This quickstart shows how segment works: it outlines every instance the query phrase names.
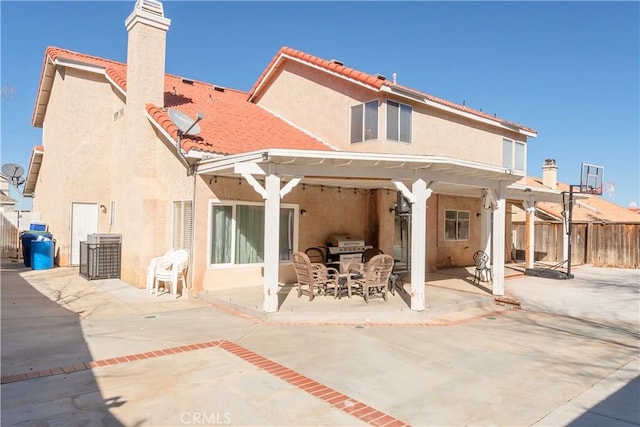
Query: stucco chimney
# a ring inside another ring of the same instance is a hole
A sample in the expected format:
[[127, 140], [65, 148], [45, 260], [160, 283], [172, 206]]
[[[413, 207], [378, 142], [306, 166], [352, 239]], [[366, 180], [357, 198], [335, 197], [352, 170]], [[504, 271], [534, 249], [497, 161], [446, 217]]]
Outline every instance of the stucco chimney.
[[156, 0], [137, 0], [133, 11], [125, 21], [125, 25], [128, 32], [127, 73], [127, 106], [130, 113], [139, 113], [144, 110], [146, 103], [152, 103], [159, 107], [164, 107], [165, 53], [166, 47], [166, 35], [171, 21], [164, 16], [163, 6], [161, 2]]
[[542, 169], [543, 173], [543, 184], [548, 187], [552, 189], [557, 189], [557, 167], [555, 159], [545, 159]]

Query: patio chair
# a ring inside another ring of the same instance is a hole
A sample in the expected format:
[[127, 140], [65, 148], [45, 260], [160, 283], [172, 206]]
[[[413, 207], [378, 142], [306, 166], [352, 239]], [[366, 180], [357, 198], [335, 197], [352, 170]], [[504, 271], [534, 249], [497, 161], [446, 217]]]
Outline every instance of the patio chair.
[[310, 247], [305, 250], [305, 253], [309, 258], [312, 263], [325, 263], [326, 261], [326, 256], [324, 250], [320, 247]]
[[186, 250], [175, 250], [172, 255], [171, 263], [162, 267], [157, 268], [155, 275], [154, 287], [156, 295], [159, 295], [159, 282], [171, 283], [170, 293], [176, 298], [178, 297], [177, 289], [179, 282], [182, 282], [182, 291], [183, 295], [186, 287], [186, 272], [188, 263], [189, 255]]
[[362, 257], [362, 262], [365, 264], [369, 262], [374, 256], [379, 255], [384, 253], [381, 249], [377, 248], [369, 248], [364, 251]]
[[488, 282], [492, 281], [492, 272], [490, 266], [488, 265], [489, 257], [484, 251], [480, 250], [475, 252], [473, 256], [473, 260], [475, 264], [474, 283], [478, 284], [483, 281]]
[[339, 273], [335, 268], [327, 267], [321, 263], [312, 263], [308, 255], [302, 252], [294, 252], [292, 258], [297, 278], [298, 299], [303, 294], [303, 287], [307, 287], [310, 301], [315, 297], [316, 293], [315, 289], [317, 288], [319, 293], [327, 295], [329, 291], [332, 291], [335, 299], [337, 297]]
[[381, 294], [382, 298], [387, 302], [387, 295], [389, 288], [389, 284], [390, 276], [393, 270], [394, 260], [391, 255], [383, 254], [379, 254], [370, 259], [369, 263], [359, 266], [353, 263], [350, 267], [350, 271], [347, 277], [349, 289], [356, 288], [360, 290], [367, 304], [371, 296], [375, 294]]
[[166, 268], [170, 265], [172, 261], [172, 256], [175, 249], [171, 248], [164, 255], [157, 257], [152, 258], [147, 269], [146, 289], [151, 293], [155, 293], [155, 275], [157, 270]]

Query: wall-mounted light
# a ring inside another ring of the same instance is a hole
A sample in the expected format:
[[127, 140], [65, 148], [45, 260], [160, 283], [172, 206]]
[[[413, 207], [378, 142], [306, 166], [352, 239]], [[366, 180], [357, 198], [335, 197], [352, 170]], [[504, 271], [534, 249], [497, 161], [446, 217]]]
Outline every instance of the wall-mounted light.
[[483, 214], [480, 213], [476, 213], [476, 216], [479, 217]]
[[307, 212], [305, 209], [301, 209], [300, 211], [300, 215], [303, 216], [305, 216]]
[[107, 209], [105, 205], [101, 204], [100, 207], [101, 211], [104, 213], [108, 212], [107, 211]]
[[389, 208], [389, 213], [395, 213], [397, 205], [394, 205]]

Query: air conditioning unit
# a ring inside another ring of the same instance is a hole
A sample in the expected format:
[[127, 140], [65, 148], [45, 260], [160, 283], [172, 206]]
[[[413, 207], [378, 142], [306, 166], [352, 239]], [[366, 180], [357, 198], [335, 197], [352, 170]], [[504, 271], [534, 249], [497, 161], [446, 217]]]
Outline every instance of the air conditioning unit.
[[121, 263], [121, 244], [122, 238], [121, 234], [88, 234], [86, 242], [80, 242], [80, 275], [90, 280], [97, 279], [108, 279], [120, 277]]
[[121, 243], [122, 239], [122, 234], [87, 234], [87, 243]]

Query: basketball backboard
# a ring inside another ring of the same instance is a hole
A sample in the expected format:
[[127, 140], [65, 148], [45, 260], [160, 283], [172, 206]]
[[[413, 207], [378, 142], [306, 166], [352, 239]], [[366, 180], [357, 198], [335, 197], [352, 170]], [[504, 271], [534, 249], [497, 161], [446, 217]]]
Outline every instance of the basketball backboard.
[[581, 168], [580, 188], [579, 192], [584, 193], [598, 195], [602, 195], [603, 191], [603, 173], [604, 167], [585, 163], [582, 163]]

